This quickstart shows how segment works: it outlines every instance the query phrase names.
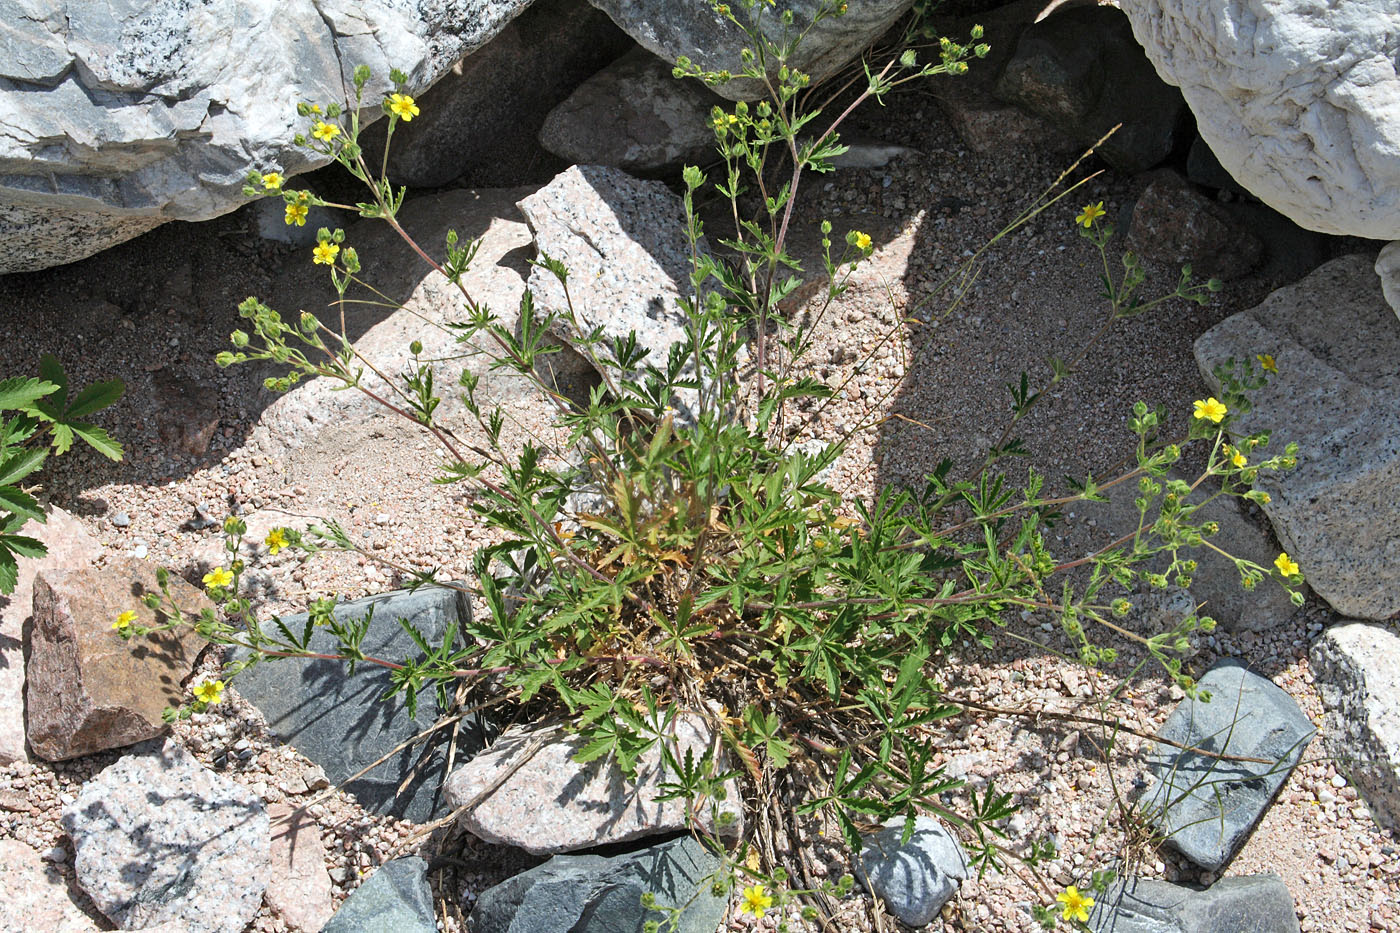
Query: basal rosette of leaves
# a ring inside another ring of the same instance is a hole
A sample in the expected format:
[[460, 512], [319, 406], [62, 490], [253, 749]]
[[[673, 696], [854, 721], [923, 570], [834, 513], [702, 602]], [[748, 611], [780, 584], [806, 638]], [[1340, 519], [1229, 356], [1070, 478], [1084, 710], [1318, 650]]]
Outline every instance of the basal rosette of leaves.
[[[633, 339], [612, 341], [582, 327], [572, 309], [545, 315], [524, 296], [518, 333], [472, 296], [464, 281], [477, 247], [449, 233], [438, 259], [414, 242], [425, 262], [461, 290], [462, 320], [451, 328], [463, 346], [492, 351], [499, 366], [534, 381], [569, 433], [569, 452], [502, 443], [507, 413], [479, 401], [477, 376], [419, 356], [397, 377], [380, 371], [334, 322], [303, 312], [291, 320], [253, 297], [239, 308], [247, 323], [219, 362], [273, 361], [287, 368], [266, 383], [278, 391], [319, 376], [371, 394], [388, 409], [420, 425], [444, 453], [439, 482], [470, 484], [474, 509], [505, 539], [475, 553], [473, 594], [487, 609], [440, 645], [418, 638], [417, 659], [372, 659], [359, 650], [368, 623], [340, 624], [329, 599], [316, 601], [304, 631], [260, 620], [240, 589], [242, 521], [225, 524], [230, 567], [206, 583], [221, 611], [168, 624], [193, 625], [210, 641], [249, 647], [254, 656], [224, 674], [283, 656], [304, 656], [314, 627], [334, 632], [346, 663], [386, 665], [411, 710], [421, 690], [436, 690], [442, 707], [506, 701], [566, 721], [587, 738], [579, 761], [611, 757], [629, 774], [643, 751], [659, 744], [670, 768], [669, 794], [704, 809], [736, 773], [760, 802], [776, 794], [800, 814], [826, 813], [858, 851], [860, 830], [894, 815], [933, 811], [960, 828], [979, 869], [1000, 868], [1009, 856], [998, 823], [1016, 808], [994, 785], [951, 809], [940, 796], [962, 784], [943, 773], [925, 726], [969, 709], [943, 690], [937, 658], [958, 639], [990, 642], [1028, 611], [1058, 618], [1086, 666], [1113, 668], [1120, 643], [1134, 641], [1191, 692], [1181, 661], [1193, 631], [1210, 631], [1213, 621], [1193, 614], [1171, 630], [1143, 635], [1121, 626], [1134, 586], [1189, 585], [1198, 553], [1235, 562], [1246, 586], [1270, 576], [1290, 586], [1302, 580], [1291, 560], [1268, 569], [1213, 549], [1201, 508], [1216, 495], [1258, 498], [1257, 476], [1292, 465], [1294, 450], [1266, 458], [1267, 435], [1239, 436], [1232, 424], [1266, 374], [1248, 362], [1231, 365], [1221, 397], [1192, 415], [1134, 405], [1127, 423], [1138, 442], [1131, 461], [1062, 495], [1048, 495], [1037, 472], [1013, 483], [1003, 461], [1026, 452], [1015, 428], [1049, 388], [1070, 377], [1112, 325], [1175, 297], [1204, 303], [1217, 283], [1193, 284], [1187, 269], [1172, 291], [1149, 301], [1138, 296], [1146, 274], [1132, 255], [1110, 269], [1102, 204], [1086, 206], [1076, 221], [1103, 257], [1103, 325], [1072, 361], [1053, 360], [1039, 390], [1025, 373], [1014, 387], [1004, 430], [980, 464], [960, 470], [945, 462], [914, 489], [885, 488], [871, 501], [848, 500], [821, 478], [846, 443], [799, 449], [797, 404], [818, 416], [838, 392], [804, 364], [813, 331], [874, 247], [866, 233], [821, 224], [825, 288], [802, 326], [778, 309], [799, 283], [800, 264], [787, 252], [794, 203], [808, 178], [845, 150], [836, 131], [850, 111], [913, 80], [953, 79], [987, 51], [977, 28], [966, 45], [942, 38], [927, 65], [915, 46], [853, 76], [840, 113], [786, 60], [803, 37], [784, 15], [763, 19], [764, 4], [745, 3], [753, 23], [743, 76], [768, 81], [772, 98], [712, 115], [723, 166], [707, 174], [691, 166], [682, 178], [692, 265], [686, 337], [664, 360], [646, 358]], [[369, 200], [348, 207], [393, 225], [404, 198], [362, 154], [359, 114], [381, 106], [389, 134], [420, 111], [401, 86], [379, 103], [362, 99], [369, 73], [361, 68], [348, 104], [300, 104], [308, 129], [297, 141], [336, 160], [365, 185]], [[732, 850], [713, 840], [752, 910], [818, 909], [851, 882], [792, 890], [788, 870], [763, 842], [761, 808], [752, 835]], [[1136, 487], [1139, 524], [1096, 554], [1054, 554], [1045, 529], [1069, 503], [1093, 500], [1122, 483]], [[602, 376], [587, 400], [570, 401], [538, 372], [562, 327]], [[372, 284], [343, 230], [322, 230], [310, 259], [329, 273], [342, 302]], [[709, 185], [730, 203], [736, 223], [722, 260], [702, 251], [695, 199]], [[303, 224], [309, 206], [329, 204], [270, 169], [250, 175], [248, 194], [282, 198], [288, 223]], [[723, 747], [698, 759], [673, 754], [667, 728], [679, 710], [706, 718]], [[278, 528], [268, 547], [351, 549], [378, 560], [332, 522], [305, 534]], [[467, 442], [435, 420], [444, 385], [455, 385], [479, 431]], [[1195, 484], [1163, 479], [1188, 444], [1204, 447], [1207, 466]], [[1083, 181], [1044, 193], [992, 242], [1059, 203]], [[1036, 845], [1016, 857], [1032, 870], [1055, 850]], [[568, 290], [569, 269], [543, 255], [537, 261]], [[682, 59], [676, 74], [716, 83], [732, 76], [702, 73]], [[966, 268], [944, 285], [951, 307], [969, 280]], [[204, 694], [171, 716], [202, 710], [220, 694], [205, 684]], [[438, 582], [435, 571], [399, 567], [418, 583]], [[1141, 567], [1165, 553], [1168, 569], [1148, 575]], [[376, 373], [389, 390], [368, 388], [364, 373]], [[1191, 492], [1209, 482], [1219, 490], [1198, 500]], [[912, 46], [924, 27], [916, 18], [907, 36]]]

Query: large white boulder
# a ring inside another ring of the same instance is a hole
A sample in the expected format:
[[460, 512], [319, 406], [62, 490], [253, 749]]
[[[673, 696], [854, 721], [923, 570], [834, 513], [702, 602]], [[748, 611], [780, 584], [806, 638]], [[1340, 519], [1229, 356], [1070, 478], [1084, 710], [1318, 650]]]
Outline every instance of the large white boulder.
[[1121, 0], [1135, 33], [1163, 80], [1179, 86], [1197, 121], [1199, 132], [1230, 174], [1251, 192], [1301, 226], [1323, 233], [1400, 240], [1400, 23], [1400, 5], [1394, 0], [1350, 0], [1328, 3], [1303, 0]]
[[413, 90], [425, 90], [463, 56], [494, 37], [531, 0], [139, 0], [65, 3], [60, 0], [0, 0], [0, 273], [42, 268], [80, 259], [172, 220], [203, 220], [223, 214], [245, 203], [241, 190], [248, 170], [277, 170], [289, 176], [317, 166], [310, 153], [292, 143], [296, 130], [305, 128], [295, 111], [296, 102], [342, 100], [355, 66], [366, 64], [374, 71], [371, 101], [385, 88], [392, 67], [406, 72]]

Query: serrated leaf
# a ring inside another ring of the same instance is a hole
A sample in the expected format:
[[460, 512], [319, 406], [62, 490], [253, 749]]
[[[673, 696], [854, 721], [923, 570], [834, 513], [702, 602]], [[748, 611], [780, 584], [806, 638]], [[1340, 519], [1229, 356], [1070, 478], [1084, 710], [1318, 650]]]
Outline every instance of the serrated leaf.
[[0, 594], [8, 595], [12, 593], [17, 585], [18, 573], [17, 560], [0, 542]]
[[0, 486], [13, 485], [26, 476], [36, 471], [43, 463], [47, 455], [46, 449], [38, 449], [22, 451], [0, 463]]
[[40, 378], [57, 387], [55, 392], [48, 402], [60, 409], [66, 404], [68, 388], [67, 376], [60, 362], [54, 355], [46, 353], [41, 356], [40, 363]]
[[113, 404], [121, 398], [125, 388], [124, 383], [119, 379], [90, 384], [78, 394], [64, 412], [65, 421], [84, 417]]
[[61, 423], [55, 423], [51, 429], [53, 450], [56, 455], [65, 455], [71, 448], [74, 437], [74, 432], [71, 426]]
[[120, 461], [123, 457], [123, 449], [120, 443], [111, 438], [103, 429], [89, 423], [80, 422], [69, 425], [75, 434], [82, 439], [91, 447], [99, 453], [111, 460]]
[[17, 535], [0, 535], [0, 549], [10, 551], [22, 557], [35, 558], [41, 558], [47, 554], [47, 547], [38, 540], [27, 536]]
[[0, 410], [26, 410], [37, 400], [57, 391], [58, 386], [36, 378], [18, 377], [0, 381]]
[[15, 514], [42, 521], [43, 513], [37, 500], [25, 493], [16, 486], [1, 486], [0, 491], [0, 509]]
[[585, 744], [572, 758], [574, 762], [582, 764], [587, 763], [602, 757], [612, 749], [615, 743], [615, 738], [611, 735], [605, 735], [593, 739]]

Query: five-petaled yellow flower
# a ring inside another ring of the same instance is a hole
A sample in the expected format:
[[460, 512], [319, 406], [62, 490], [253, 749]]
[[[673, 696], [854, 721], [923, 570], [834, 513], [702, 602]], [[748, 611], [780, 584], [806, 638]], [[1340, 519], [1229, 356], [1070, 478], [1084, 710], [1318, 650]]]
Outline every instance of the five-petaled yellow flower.
[[299, 202], [288, 203], [285, 210], [285, 223], [288, 225], [304, 226], [309, 212], [309, 208], [307, 204], [299, 201]]
[[1256, 358], [1259, 362], [1262, 369], [1277, 375], [1278, 371], [1274, 357], [1270, 354], [1258, 354]]
[[396, 93], [389, 96], [389, 108], [392, 113], [407, 122], [420, 113], [420, 109], [416, 104], [412, 96]]
[[336, 257], [340, 249], [339, 245], [329, 242], [321, 242], [313, 249], [313, 263], [320, 264], [333, 265]]
[[1087, 229], [1091, 227], [1096, 219], [1106, 214], [1102, 200], [1096, 204], [1086, 205], [1076, 218], [1076, 222]]
[[201, 579], [207, 588], [225, 587], [233, 582], [234, 576], [229, 570], [219, 567], [205, 574]]
[[1082, 922], [1087, 922], [1089, 918], [1089, 910], [1094, 906], [1094, 898], [1080, 893], [1076, 886], [1071, 885], [1055, 899], [1063, 905], [1062, 917], [1067, 920], [1076, 919]]
[[1199, 420], [1209, 420], [1214, 423], [1219, 424], [1227, 413], [1228, 409], [1225, 405], [1212, 396], [1204, 400], [1195, 400], [1193, 417]]
[[1243, 452], [1229, 445], [1223, 445], [1222, 450], [1223, 453], [1236, 468], [1244, 468], [1247, 464], [1247, 458]]
[[741, 913], [750, 913], [760, 920], [773, 903], [773, 899], [766, 891], [763, 885], [757, 884], [743, 889], [740, 909]]
[[132, 609], [121, 612], [111, 627], [118, 632], [124, 631], [130, 627], [137, 619], [137, 613]]
[[1278, 556], [1274, 562], [1275, 566], [1284, 577], [1291, 577], [1300, 574], [1300, 568], [1298, 564], [1292, 560], [1285, 551]]
[[863, 251], [869, 249], [872, 243], [872, 239], [867, 233], [857, 231], [855, 235], [854, 242], [857, 248]]
[[264, 543], [268, 548], [270, 554], [275, 556], [281, 549], [288, 547], [288, 542], [285, 536], [284, 530], [280, 528], [274, 528], [266, 537]]
[[197, 700], [207, 704], [216, 704], [220, 702], [225, 685], [221, 680], [207, 680], [194, 687], [193, 693]]
[[275, 191], [280, 190], [284, 180], [280, 173], [274, 171], [265, 173], [260, 177], [266, 191]]
[[327, 123], [323, 121], [319, 121], [313, 125], [312, 133], [313, 137], [324, 142], [328, 142], [334, 138], [340, 133], [340, 129], [338, 125]]

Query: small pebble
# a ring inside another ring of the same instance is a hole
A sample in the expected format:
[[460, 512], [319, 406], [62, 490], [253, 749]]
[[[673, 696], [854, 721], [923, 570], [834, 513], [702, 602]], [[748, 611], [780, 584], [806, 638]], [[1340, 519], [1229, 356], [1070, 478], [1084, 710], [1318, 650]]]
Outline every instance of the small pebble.
[[129, 515], [124, 511], [113, 514], [110, 519], [112, 525], [119, 528], [124, 528], [129, 526], [131, 522]]

